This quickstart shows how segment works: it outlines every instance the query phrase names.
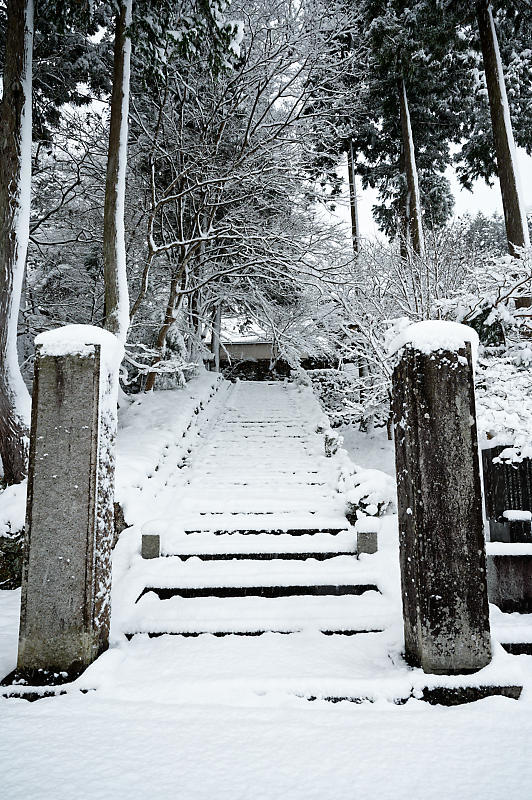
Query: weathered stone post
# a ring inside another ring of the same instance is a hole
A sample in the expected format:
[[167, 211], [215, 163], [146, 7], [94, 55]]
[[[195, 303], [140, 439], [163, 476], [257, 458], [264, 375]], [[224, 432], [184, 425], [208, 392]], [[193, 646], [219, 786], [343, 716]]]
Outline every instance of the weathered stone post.
[[118, 369], [122, 354], [117, 339], [109, 332], [90, 326], [72, 325], [37, 336], [34, 380], [22, 598], [17, 671], [20, 676], [46, 683], [56, 673], [66, 673], [69, 678], [78, 674], [107, 648], [110, 616], [111, 552], [113, 537], [114, 450], [116, 421]]
[[474, 672], [485, 666], [491, 659], [479, 458], [477, 439], [471, 343], [477, 345], [474, 331], [457, 323], [429, 321], [410, 325], [393, 343], [399, 357], [393, 375], [393, 403], [400, 534], [400, 555], [406, 660], [428, 673], [446, 674]]

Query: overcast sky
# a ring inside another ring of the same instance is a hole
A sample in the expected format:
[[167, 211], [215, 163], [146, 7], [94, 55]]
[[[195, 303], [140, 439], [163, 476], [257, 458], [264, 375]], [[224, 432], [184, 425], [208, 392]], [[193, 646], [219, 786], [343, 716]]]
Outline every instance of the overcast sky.
[[[477, 181], [472, 192], [461, 189], [451, 169], [449, 174], [455, 199], [455, 215], [459, 216], [467, 212], [474, 214], [480, 211], [487, 215], [491, 215], [496, 212], [502, 213], [502, 205], [498, 181], [496, 178], [492, 187], [487, 186], [484, 181]], [[359, 182], [357, 188], [359, 195], [359, 216], [361, 235], [367, 238], [373, 238], [379, 234], [378, 229], [373, 219], [371, 210], [377, 196], [376, 192], [369, 190], [361, 192]], [[522, 150], [518, 150], [518, 159], [523, 193], [527, 209], [532, 211], [532, 159]], [[347, 205], [341, 210], [341, 216], [349, 219]], [[348, 197], [348, 191], [346, 186], [345, 193], [346, 202]], [[347, 182], [347, 169], [345, 171]]]

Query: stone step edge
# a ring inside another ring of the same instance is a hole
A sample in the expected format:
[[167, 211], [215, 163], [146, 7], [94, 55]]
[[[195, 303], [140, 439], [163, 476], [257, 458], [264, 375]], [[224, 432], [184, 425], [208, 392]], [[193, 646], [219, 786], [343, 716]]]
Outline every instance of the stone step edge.
[[340, 550], [328, 552], [321, 551], [301, 552], [297, 551], [277, 552], [244, 552], [208, 553], [204, 552], [182, 553], [162, 552], [160, 558], [173, 558], [182, 561], [186, 561], [192, 558], [197, 558], [203, 561], [252, 560], [303, 560], [312, 559], [322, 561], [328, 560], [340, 556], [351, 556], [356, 558], [357, 554], [356, 550]]
[[[162, 636], [177, 636], [195, 638], [201, 636], [214, 636], [218, 638], [229, 636], [257, 637], [269, 633], [281, 635], [289, 635], [303, 633], [305, 628], [297, 626], [281, 628], [274, 625], [266, 627], [258, 627], [252, 630], [208, 630], [204, 629], [192, 630], [167, 630], [163, 631], [139, 630], [132, 632], [124, 632], [125, 636], [129, 641], [136, 636], [146, 635], [150, 638], [158, 638]], [[315, 630], [325, 636], [354, 636], [366, 634], [384, 633], [385, 627], [375, 627], [374, 625], [351, 628], [338, 627], [338, 628], [331, 627]]]
[[252, 529], [238, 528], [233, 530], [223, 529], [200, 528], [184, 530], [186, 535], [199, 535], [208, 533], [214, 535], [258, 535], [262, 534], [275, 536], [278, 535], [288, 535], [292, 536], [307, 535], [312, 535], [320, 533], [324, 533], [332, 535], [349, 532], [348, 527], [342, 528], [325, 527], [313, 529], [303, 528], [297, 528], [281, 529], [277, 528], [267, 529], [262, 528]]
[[136, 603], [147, 593], [154, 592], [162, 601], [174, 597], [192, 598], [209, 597], [239, 597], [258, 596], [268, 598], [299, 596], [339, 596], [352, 595], [359, 596], [367, 592], [373, 591], [380, 592], [378, 586], [372, 583], [365, 584], [350, 584], [276, 585], [248, 586], [243, 587], [235, 586], [169, 587], [146, 586], [138, 597]]
[[527, 655], [532, 656], [532, 641], [515, 642], [505, 641], [501, 638], [497, 639], [496, 633], [495, 637], [499, 642], [506, 652], [512, 655]]

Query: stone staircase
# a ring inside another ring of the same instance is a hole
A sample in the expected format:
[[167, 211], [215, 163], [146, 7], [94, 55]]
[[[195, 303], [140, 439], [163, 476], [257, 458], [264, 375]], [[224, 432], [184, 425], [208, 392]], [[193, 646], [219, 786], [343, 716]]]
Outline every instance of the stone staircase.
[[362, 561], [357, 558], [356, 534], [345, 519], [343, 500], [337, 491], [339, 463], [325, 456], [323, 435], [315, 432], [312, 417], [316, 412], [291, 384], [246, 382], [236, 385], [200, 453], [196, 453], [195, 464], [183, 497], [174, 500], [177, 516], [175, 522], [170, 514], [143, 527], [142, 554], [129, 572], [128, 583], [133, 586], [132, 603], [122, 628], [129, 639], [138, 634], [157, 636], [164, 634], [199, 635], [203, 633], [253, 635], [269, 632], [288, 633], [309, 630], [331, 634], [350, 634], [384, 630], [393, 612], [390, 603], [379, 591], [378, 571], [367, 557]]
[[[107, 671], [106, 686], [114, 698], [144, 695], [154, 687], [170, 701], [256, 702], [262, 696], [358, 701], [383, 699], [402, 704], [412, 697], [452, 704], [495, 694], [519, 697], [518, 680], [505, 665], [504, 680], [497, 662], [483, 670], [482, 676], [427, 676], [420, 670], [411, 670], [403, 661], [398, 545], [393, 517], [383, 518], [378, 551], [374, 552], [375, 532], [348, 524], [345, 498], [338, 490], [340, 474], [345, 468], [344, 456], [327, 447], [327, 425], [311, 392], [294, 384], [244, 382], [232, 386], [192, 454], [180, 487], [169, 473], [166, 488], [156, 498], [157, 517], [123, 533], [117, 550], [129, 548], [131, 558], [114, 585], [112, 624], [115, 645], [101, 660]], [[88, 687], [99, 669], [96, 663], [83, 679]]]

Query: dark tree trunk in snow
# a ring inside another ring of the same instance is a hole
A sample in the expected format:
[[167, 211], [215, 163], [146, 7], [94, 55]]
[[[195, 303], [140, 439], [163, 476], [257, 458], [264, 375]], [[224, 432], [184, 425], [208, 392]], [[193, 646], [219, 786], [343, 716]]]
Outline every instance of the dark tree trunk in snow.
[[356, 161], [352, 141], [349, 141], [347, 152], [348, 173], [349, 181], [350, 210], [351, 214], [351, 224], [354, 255], [358, 255], [360, 243], [359, 221], [358, 216], [358, 205], [356, 189], [356, 169], [355, 165]]
[[406, 209], [405, 213], [408, 229], [408, 241], [415, 255], [423, 255], [424, 249], [424, 237], [422, 225], [422, 215], [419, 191], [418, 178], [411, 124], [405, 81], [401, 79], [399, 87], [400, 114], [402, 138], [402, 153], [404, 161], [404, 167], [407, 183]]
[[[481, 0], [476, 7], [492, 124], [493, 133], [509, 251], [515, 254], [515, 248], [526, 247], [530, 244], [525, 210], [520, 189], [515, 147], [504, 78], [497, 37], [489, 0]], [[528, 297], [523, 299], [528, 300], [527, 305], [531, 305]]]
[[31, 140], [32, 128], [31, 105], [33, 28], [33, 0], [8, 0], [5, 60], [3, 79], [3, 96], [0, 108], [0, 450], [6, 483], [19, 483], [26, 475], [30, 399], [20, 371], [17, 349], [17, 333], [19, 309], [29, 234], [31, 167]]
[[220, 302], [216, 307], [214, 315], [213, 324], [211, 344], [211, 351], [214, 356], [214, 369], [216, 372], [220, 372], [220, 337], [221, 331], [222, 309], [222, 303]]
[[131, 42], [127, 30], [131, 22], [132, 0], [121, 0], [119, 11], [117, 15], [114, 50], [113, 80], [104, 215], [104, 244], [105, 310], [105, 327], [117, 336], [121, 341], [125, 342], [129, 325], [129, 303], [127, 279], [124, 216], [126, 176]]

